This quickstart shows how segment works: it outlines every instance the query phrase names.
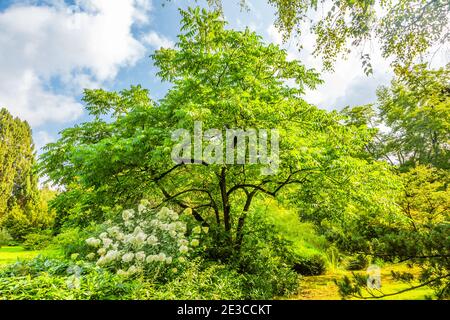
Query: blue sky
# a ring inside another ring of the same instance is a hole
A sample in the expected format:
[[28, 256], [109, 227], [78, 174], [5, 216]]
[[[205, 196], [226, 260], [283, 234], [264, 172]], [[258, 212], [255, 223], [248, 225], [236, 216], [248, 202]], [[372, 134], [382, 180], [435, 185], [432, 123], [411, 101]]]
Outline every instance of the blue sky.
[[[35, 143], [38, 149], [47, 143], [56, 140], [60, 130], [88, 119], [81, 101], [83, 88], [104, 88], [108, 90], [118, 90], [139, 84], [149, 89], [154, 100], [163, 97], [168, 87], [155, 76], [156, 71], [149, 56], [156, 48], [174, 45], [179, 28], [178, 8], [197, 5], [205, 5], [205, 1], [155, 0], [0, 0], [0, 107], [6, 107], [11, 113], [28, 121], [32, 127]], [[389, 83], [392, 74], [389, 67], [389, 62], [381, 58], [375, 44], [372, 55], [375, 74], [369, 77], [364, 75], [356, 52], [344, 60], [338, 60], [334, 73], [323, 73], [325, 84], [312, 92], [306, 92], [306, 100], [323, 108], [329, 109], [374, 102], [376, 88], [380, 85]], [[274, 9], [263, 0], [247, 0], [250, 11], [241, 11], [237, 0], [226, 0], [224, 8], [225, 16], [231, 28], [243, 29], [247, 26], [264, 37], [265, 41], [277, 43], [286, 48], [291, 59], [300, 59], [306, 66], [321, 69], [320, 59], [314, 58], [311, 53], [314, 40], [313, 35], [307, 34], [301, 40], [305, 50], [299, 52], [293, 40], [283, 44], [279, 33], [273, 25]]]

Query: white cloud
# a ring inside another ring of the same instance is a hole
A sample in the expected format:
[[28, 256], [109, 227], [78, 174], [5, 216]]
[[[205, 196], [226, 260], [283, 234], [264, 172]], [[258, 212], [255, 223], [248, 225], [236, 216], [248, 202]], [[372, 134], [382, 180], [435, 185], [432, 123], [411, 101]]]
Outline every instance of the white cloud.
[[148, 33], [142, 38], [143, 42], [149, 45], [153, 48], [155, 49], [166, 48], [173, 48], [175, 44], [174, 42], [166, 37], [159, 34], [154, 31], [151, 31]]
[[[91, 87], [114, 79], [121, 67], [133, 65], [145, 55], [145, 48], [131, 32], [133, 26], [148, 22], [148, 12], [151, 8], [151, 2], [147, 0], [76, 0], [74, 5], [68, 5], [62, 0], [51, 0], [49, 5], [36, 6], [27, 4], [14, 5], [0, 13], [0, 74], [0, 105], [7, 107], [12, 113], [30, 122], [31, 126], [37, 126], [50, 122], [63, 122], [77, 119], [82, 113], [82, 107], [73, 96], [80, 94], [83, 87]], [[51, 84], [57, 82], [58, 86]]]
[[38, 142], [35, 147], [36, 150], [40, 151], [42, 147], [43, 147], [47, 144], [56, 141], [56, 138], [48, 133], [47, 131], [42, 130], [40, 131], [39, 131], [34, 134], [34, 140]]
[[[353, 106], [375, 102], [376, 98], [375, 91], [378, 86], [388, 84], [392, 74], [389, 62], [381, 57], [379, 48], [374, 46], [370, 52], [374, 71], [373, 75], [367, 76], [364, 74], [358, 52], [355, 50], [345, 59], [340, 58], [336, 62], [334, 72], [321, 72], [321, 77], [324, 83], [314, 90], [307, 90], [305, 98], [308, 102], [317, 105], [322, 108], [329, 109], [340, 109], [348, 105]], [[313, 56], [315, 40], [315, 35], [306, 31], [302, 34], [300, 39], [291, 39], [284, 45], [282, 36], [273, 24], [266, 29], [268, 39], [272, 42], [278, 44], [287, 50], [288, 59], [295, 59], [299, 60], [309, 68], [314, 68], [318, 71], [322, 71], [322, 65], [321, 58]], [[295, 44], [299, 42], [303, 47], [300, 52]], [[306, 26], [304, 29], [309, 30]]]

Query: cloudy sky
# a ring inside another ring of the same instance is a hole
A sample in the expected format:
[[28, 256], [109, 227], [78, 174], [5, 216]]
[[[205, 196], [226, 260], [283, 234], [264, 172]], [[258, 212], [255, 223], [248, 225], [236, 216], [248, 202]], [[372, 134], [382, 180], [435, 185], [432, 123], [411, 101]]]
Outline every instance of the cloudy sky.
[[[0, 0], [0, 107], [6, 107], [12, 114], [28, 121], [31, 125], [37, 149], [55, 140], [62, 129], [88, 119], [80, 99], [84, 88], [104, 88], [110, 90], [120, 90], [134, 84], [140, 84], [149, 89], [153, 99], [162, 98], [168, 87], [155, 76], [156, 71], [149, 56], [156, 49], [173, 45], [179, 29], [179, 16], [177, 8], [195, 5], [195, 1], [167, 0]], [[306, 100], [323, 108], [330, 109], [373, 102], [375, 98], [375, 90], [379, 85], [388, 84], [392, 75], [388, 62], [381, 58], [375, 45], [372, 54], [374, 74], [368, 77], [363, 74], [357, 54], [350, 55], [347, 60], [339, 60], [333, 73], [323, 73], [325, 84], [306, 95]], [[243, 30], [246, 26], [262, 35], [266, 41], [283, 45], [288, 51], [291, 58], [300, 59], [306, 66], [321, 69], [320, 60], [313, 58], [311, 54], [314, 38], [308, 34], [301, 40], [304, 48], [299, 54], [294, 41], [282, 44], [281, 36], [273, 25], [274, 11], [264, 0], [248, 0], [250, 12], [239, 11], [238, 0], [227, 0], [224, 10], [230, 27]]]

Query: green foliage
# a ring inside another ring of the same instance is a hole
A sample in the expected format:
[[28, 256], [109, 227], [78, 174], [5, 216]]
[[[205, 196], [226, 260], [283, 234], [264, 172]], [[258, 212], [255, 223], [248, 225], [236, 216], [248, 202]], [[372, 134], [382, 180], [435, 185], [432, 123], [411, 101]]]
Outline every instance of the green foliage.
[[244, 282], [246, 281], [245, 276], [239, 274], [236, 270], [230, 269], [228, 265], [210, 263], [204, 264], [197, 260], [191, 262], [187, 268], [177, 277], [170, 281], [162, 285], [156, 286], [153, 291], [149, 292], [144, 296], [134, 296], [138, 299], [185, 299], [189, 300], [218, 299], [244, 299], [252, 298], [251, 294], [245, 291]]
[[[426, 53], [434, 46], [448, 41], [448, 31], [446, 27], [448, 23], [450, 6], [447, 0], [416, 0], [382, 1], [366, 0], [336, 1], [274, 0], [268, 0], [268, 4], [274, 5], [276, 18], [275, 25], [283, 35], [285, 42], [294, 34], [302, 41], [301, 35], [308, 26], [316, 37], [314, 55], [322, 57], [324, 68], [328, 70], [333, 69], [334, 63], [340, 55], [345, 56], [352, 50], [359, 50], [363, 69], [366, 74], [373, 73], [370, 57], [370, 40], [376, 40], [380, 41], [383, 57], [392, 57], [394, 65], [402, 65], [411, 63], [416, 58]], [[217, 1], [208, 1], [215, 5]]]
[[362, 270], [366, 269], [369, 265], [369, 261], [365, 254], [357, 254], [347, 259], [346, 264], [346, 269], [351, 271]]
[[23, 247], [27, 250], [37, 250], [45, 248], [50, 244], [52, 238], [51, 231], [52, 230], [47, 230], [40, 233], [33, 233], [27, 234], [24, 238]]
[[[263, 42], [260, 36], [248, 30], [240, 31], [226, 29], [220, 14], [195, 8], [182, 12], [182, 31], [175, 49], [159, 49], [152, 57], [162, 79], [173, 84], [166, 96], [158, 102], [151, 101], [147, 90], [137, 86], [117, 93], [100, 90], [86, 90], [84, 100], [94, 120], [62, 131], [60, 140], [47, 146], [41, 158], [41, 169], [53, 182], [65, 186], [66, 190], [52, 203], [60, 214], [60, 222], [84, 225], [105, 219], [105, 213], [119, 204], [127, 208], [143, 198], [147, 198], [156, 206], [166, 203], [182, 209], [191, 208], [190, 213], [200, 222], [217, 231], [216, 247], [223, 247], [223, 258], [241, 246], [247, 213], [252, 207], [253, 199], [261, 195], [276, 197], [293, 189], [295, 185], [301, 185], [333, 175], [339, 165], [346, 162], [347, 156], [351, 159], [364, 144], [366, 133], [341, 125], [337, 113], [328, 113], [308, 104], [301, 98], [306, 88], [314, 88], [320, 81], [316, 72], [305, 68], [299, 61], [288, 61], [286, 52], [275, 45]], [[280, 133], [280, 166], [277, 173], [269, 177], [260, 173], [265, 164], [211, 164], [202, 159], [190, 159], [198, 164], [174, 164], [170, 153], [175, 142], [171, 140], [172, 131], [181, 128], [192, 129], [194, 121], [202, 121], [204, 131], [214, 128], [277, 128]], [[100, 115], [111, 116], [111, 121], [105, 122]], [[295, 83], [289, 87], [288, 81]]]
[[0, 109], [0, 226], [7, 227], [12, 237], [17, 240], [22, 240], [25, 235], [31, 232], [47, 228], [53, 223], [53, 213], [48, 210], [47, 205], [48, 195], [49, 191], [45, 190], [41, 193], [38, 189], [37, 175], [34, 171], [35, 160], [34, 149], [31, 133], [31, 129], [27, 123], [11, 116], [5, 108]]
[[323, 255], [315, 254], [316, 255], [294, 257], [294, 261], [293, 269], [298, 273], [302, 275], [309, 276], [320, 275], [325, 273], [326, 269], [326, 261]]
[[7, 229], [5, 228], [0, 228], [0, 248], [5, 245], [8, 245], [12, 239], [12, 238]]
[[2, 292], [1, 299], [16, 300], [72, 300], [76, 299], [85, 300], [125, 299], [130, 297], [133, 291], [140, 287], [139, 283], [127, 281], [123, 278], [119, 277], [104, 270], [96, 268], [89, 264], [80, 263], [76, 264], [62, 260], [54, 260], [41, 257], [39, 257], [28, 262], [18, 262], [0, 271], [0, 292]]
[[450, 138], [450, 91], [449, 87], [450, 75], [449, 66], [436, 70], [429, 70], [423, 63], [409, 68], [398, 69], [396, 79], [394, 79], [390, 88], [383, 87], [378, 90], [380, 117], [381, 122], [391, 129], [387, 134], [380, 134], [381, 146], [385, 155], [390, 157], [391, 161], [400, 164], [401, 169], [411, 168], [417, 164], [434, 166], [438, 168], [449, 169], [450, 159], [450, 151], [448, 147], [448, 142]]

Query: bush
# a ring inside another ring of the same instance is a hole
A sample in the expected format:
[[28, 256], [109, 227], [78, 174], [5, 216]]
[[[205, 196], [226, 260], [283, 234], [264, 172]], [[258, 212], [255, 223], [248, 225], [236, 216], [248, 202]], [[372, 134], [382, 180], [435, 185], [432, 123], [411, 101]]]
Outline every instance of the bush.
[[0, 228], [0, 249], [3, 246], [7, 245], [12, 241], [12, 237], [11, 236], [6, 228]]
[[52, 237], [50, 231], [46, 231], [48, 232], [36, 233], [31, 233], [25, 236], [24, 237], [23, 247], [27, 250], [39, 250], [45, 248], [50, 244]]
[[346, 265], [346, 269], [352, 271], [362, 270], [367, 268], [369, 264], [369, 261], [365, 255], [361, 254], [358, 254], [354, 256], [349, 258], [347, 261]]
[[187, 268], [177, 277], [167, 283], [154, 287], [152, 291], [146, 291], [140, 290], [135, 292], [137, 299], [159, 299], [163, 300], [168, 299], [201, 300], [206, 299], [210, 300], [223, 299], [244, 299], [250, 297], [244, 290], [244, 285], [245, 277], [226, 265], [210, 262], [206, 262], [196, 259], [188, 264]]
[[293, 269], [298, 273], [302, 275], [309, 276], [320, 275], [325, 273], [326, 269], [326, 261], [323, 256], [318, 254], [307, 256], [295, 256], [293, 262]]

